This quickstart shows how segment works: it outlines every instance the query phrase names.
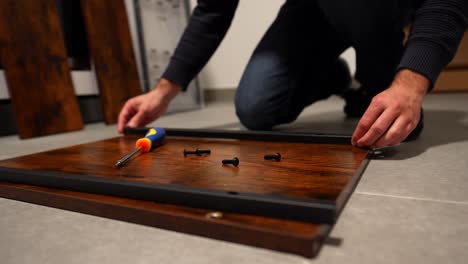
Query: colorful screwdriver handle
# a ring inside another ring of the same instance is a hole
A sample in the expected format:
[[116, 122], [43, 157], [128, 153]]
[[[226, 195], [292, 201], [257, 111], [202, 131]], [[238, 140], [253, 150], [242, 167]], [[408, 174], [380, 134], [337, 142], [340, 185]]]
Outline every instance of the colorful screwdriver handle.
[[122, 167], [123, 166], [135, 155], [140, 152], [143, 153], [148, 152], [154, 148], [162, 144], [162, 142], [164, 139], [166, 134], [164, 129], [160, 128], [150, 128], [144, 138], [141, 138], [137, 140], [135, 150], [130, 153], [126, 155], [116, 162], [114, 166], [118, 168]]
[[136, 148], [141, 148], [141, 152], [143, 153], [148, 152], [154, 148], [162, 144], [162, 142], [164, 139], [166, 134], [164, 129], [162, 128], [150, 128], [144, 138], [141, 138], [136, 141]]

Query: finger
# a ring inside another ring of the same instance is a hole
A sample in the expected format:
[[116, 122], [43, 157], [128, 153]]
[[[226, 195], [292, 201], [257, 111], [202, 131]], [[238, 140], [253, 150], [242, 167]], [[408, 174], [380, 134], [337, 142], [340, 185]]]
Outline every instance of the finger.
[[397, 118], [393, 124], [388, 130], [374, 145], [376, 148], [395, 145], [401, 143], [407, 136], [410, 133], [411, 129], [411, 123], [405, 118], [401, 116]]
[[366, 111], [360, 120], [352, 136], [352, 144], [357, 146], [357, 142], [364, 136], [384, 110], [384, 108], [379, 106], [380, 105], [371, 104], [367, 109]]
[[119, 133], [123, 133], [124, 128], [127, 123], [134, 115], [137, 111], [136, 110], [133, 106], [131, 101], [127, 101], [126, 103], [120, 112], [118, 118], [118, 129]]
[[137, 112], [136, 115], [133, 116], [128, 123], [127, 126], [133, 128], [138, 127], [144, 125], [144, 121], [146, 118], [146, 112], [141, 110]]
[[397, 117], [397, 113], [393, 111], [389, 110], [385, 110], [379, 117], [370, 128], [362, 138], [357, 141], [357, 145], [360, 146], [373, 146], [378, 139], [385, 133], [392, 124]]

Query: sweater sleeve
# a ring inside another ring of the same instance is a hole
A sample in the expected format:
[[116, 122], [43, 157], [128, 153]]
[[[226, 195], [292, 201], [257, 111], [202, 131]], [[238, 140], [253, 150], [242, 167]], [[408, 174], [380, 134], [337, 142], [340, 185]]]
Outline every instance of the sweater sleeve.
[[412, 29], [402, 58], [397, 70], [404, 69], [404, 68], [413, 70], [425, 76], [434, 84], [441, 72], [453, 58], [459, 45], [467, 26], [467, 10], [468, 0], [426, 0], [420, 6], [415, 13]]
[[198, 4], [195, 8], [187, 26], [162, 77], [178, 84], [185, 90], [190, 82], [200, 71], [211, 57], [223, 39], [232, 22], [239, 0], [198, 0]]

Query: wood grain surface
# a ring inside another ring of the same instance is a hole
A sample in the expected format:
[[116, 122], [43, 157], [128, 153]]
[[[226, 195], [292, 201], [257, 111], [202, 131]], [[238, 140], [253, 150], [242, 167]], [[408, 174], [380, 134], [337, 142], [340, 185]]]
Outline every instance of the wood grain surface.
[[61, 27], [54, 0], [1, 0], [0, 5], [0, 48], [2, 61], [14, 110], [20, 137], [27, 138], [81, 129], [83, 124], [76, 97], [73, 89]]
[[[167, 137], [164, 144], [151, 152], [138, 156], [129, 162], [125, 167], [118, 169], [113, 166], [115, 161], [132, 150], [137, 136], [126, 136], [0, 161], [0, 167], [17, 168], [41, 171], [54, 171], [67, 173], [65, 175], [93, 175], [105, 178], [118, 179], [125, 179], [137, 182], [172, 184], [204, 188], [256, 193], [297, 198], [310, 198], [335, 201], [356, 174], [359, 167], [367, 155], [367, 151], [347, 145], [313, 144], [250, 141], [226, 139], [208, 139], [177, 137]], [[332, 226], [305, 222], [221, 211], [222, 218], [210, 218], [211, 210], [101, 195], [2, 182], [0, 186], [0, 196], [7, 198], [60, 208], [115, 219], [188, 233], [312, 257], [317, 253]], [[183, 149], [211, 149], [211, 155], [183, 157]], [[279, 162], [263, 160], [263, 154], [280, 152], [284, 158]], [[240, 159], [240, 167], [225, 166], [221, 165], [221, 160], [231, 158], [235, 156]], [[348, 198], [350, 194], [350, 190], [345, 190]]]
[[105, 122], [109, 124], [116, 123], [118, 115], [126, 100], [142, 93], [131, 37], [125, 4], [123, 0], [81, 0], [81, 4], [83, 12], [91, 56], [97, 77], [100, 96], [102, 103]]
[[[0, 162], [0, 166], [5, 167], [49, 171], [98, 176], [103, 178], [124, 179], [139, 182], [179, 185], [198, 188], [264, 194], [303, 199], [314, 199], [335, 201], [347, 184], [355, 174], [357, 169], [368, 152], [348, 145], [309, 144], [230, 140], [183, 138], [170, 137], [165, 139], [165, 144], [148, 153], [136, 157], [120, 170], [114, 167], [115, 161], [133, 150], [137, 137], [127, 136], [30, 155]], [[183, 149], [211, 149], [211, 155], [198, 156], [194, 155], [184, 157]], [[263, 160], [264, 154], [280, 152], [284, 158], [279, 162]], [[231, 159], [238, 156], [241, 164], [237, 167], [221, 164], [222, 159]]]

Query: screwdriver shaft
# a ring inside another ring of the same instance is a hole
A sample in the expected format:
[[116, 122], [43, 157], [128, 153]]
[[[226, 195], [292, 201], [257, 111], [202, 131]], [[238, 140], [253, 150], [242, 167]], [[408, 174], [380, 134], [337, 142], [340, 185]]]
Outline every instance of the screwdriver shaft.
[[126, 155], [116, 162], [115, 167], [119, 168], [123, 166], [136, 154], [141, 150], [141, 147], [139, 147], [135, 149], [135, 150], [130, 153]]

